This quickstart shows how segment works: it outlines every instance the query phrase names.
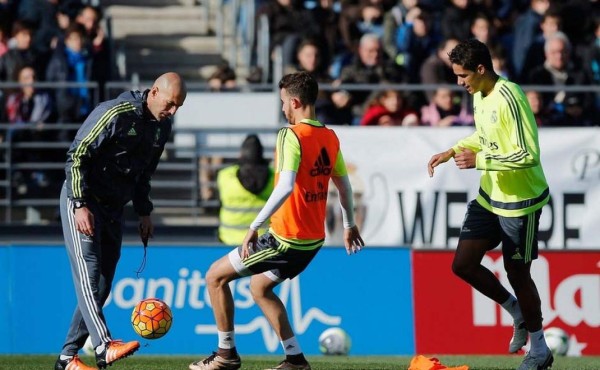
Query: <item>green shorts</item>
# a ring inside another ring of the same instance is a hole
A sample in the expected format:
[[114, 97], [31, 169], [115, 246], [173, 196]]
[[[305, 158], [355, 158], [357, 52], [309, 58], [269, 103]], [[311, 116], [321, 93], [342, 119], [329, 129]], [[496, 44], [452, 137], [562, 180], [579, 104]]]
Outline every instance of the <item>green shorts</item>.
[[502, 247], [503, 257], [505, 260], [520, 261], [524, 263], [530, 262], [538, 257], [538, 237], [539, 221], [542, 210], [540, 209], [530, 214], [518, 217], [504, 217], [495, 214], [481, 206], [476, 200], [472, 200], [468, 205], [467, 212], [461, 230], [459, 239], [470, 240], [482, 239], [491, 241], [492, 249], [502, 242]]
[[253, 248], [249, 257], [244, 260], [240, 257], [242, 246], [238, 247], [232, 250], [228, 255], [230, 262], [238, 274], [242, 276], [248, 276], [263, 273], [275, 282], [281, 282], [287, 279], [292, 279], [303, 271], [313, 259], [320, 249], [320, 247], [312, 250], [299, 250], [288, 247], [281, 244], [268, 232], [258, 238], [257, 244]]

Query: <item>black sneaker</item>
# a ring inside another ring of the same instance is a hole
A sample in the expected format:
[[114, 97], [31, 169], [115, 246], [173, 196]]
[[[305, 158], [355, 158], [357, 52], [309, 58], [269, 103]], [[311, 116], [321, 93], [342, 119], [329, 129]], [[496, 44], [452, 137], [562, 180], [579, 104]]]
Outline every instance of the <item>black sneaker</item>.
[[96, 360], [97, 366], [102, 370], [116, 361], [122, 359], [131, 355], [140, 348], [140, 343], [137, 341], [133, 341], [125, 343], [120, 340], [113, 340], [113, 341], [106, 343], [104, 350], [101, 354], [96, 354]]
[[86, 364], [82, 362], [80, 358], [76, 355], [71, 358], [65, 360], [61, 360], [59, 356], [55, 364], [54, 370], [97, 370], [96, 368], [87, 366]]

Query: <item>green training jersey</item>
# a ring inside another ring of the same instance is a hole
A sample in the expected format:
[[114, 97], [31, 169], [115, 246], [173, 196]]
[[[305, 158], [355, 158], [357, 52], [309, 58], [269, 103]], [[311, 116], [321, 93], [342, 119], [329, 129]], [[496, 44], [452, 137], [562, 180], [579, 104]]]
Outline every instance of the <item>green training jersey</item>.
[[476, 168], [481, 171], [480, 189], [476, 200], [485, 208], [498, 215], [509, 217], [523, 216], [542, 208], [549, 200], [549, 190], [541, 164], [537, 125], [525, 94], [518, 85], [500, 77], [491, 93], [484, 97], [480, 91], [473, 95], [473, 103], [476, 132], [460, 141], [452, 148], [458, 153], [461, 147], [470, 149], [477, 153], [476, 160]]

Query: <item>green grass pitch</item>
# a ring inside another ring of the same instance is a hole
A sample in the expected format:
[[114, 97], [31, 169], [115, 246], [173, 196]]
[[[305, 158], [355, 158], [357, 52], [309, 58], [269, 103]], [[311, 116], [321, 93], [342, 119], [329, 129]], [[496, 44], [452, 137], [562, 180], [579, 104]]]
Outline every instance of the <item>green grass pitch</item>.
[[[308, 356], [313, 370], [407, 370], [410, 362], [411, 356], [354, 356], [340, 357]], [[200, 355], [196, 357], [184, 356], [153, 356], [135, 355], [116, 363], [107, 369], [112, 370], [186, 370], [191, 362], [200, 359]], [[470, 370], [513, 370], [517, 368], [521, 360], [522, 356], [457, 356], [435, 355], [446, 366], [468, 365]], [[38, 355], [0, 355], [0, 370], [52, 370], [56, 356]], [[551, 370], [600, 370], [600, 356], [588, 357], [557, 357]], [[276, 364], [283, 358], [272, 356], [242, 356], [242, 370], [261, 370]], [[95, 365], [91, 357], [81, 357], [89, 365]]]

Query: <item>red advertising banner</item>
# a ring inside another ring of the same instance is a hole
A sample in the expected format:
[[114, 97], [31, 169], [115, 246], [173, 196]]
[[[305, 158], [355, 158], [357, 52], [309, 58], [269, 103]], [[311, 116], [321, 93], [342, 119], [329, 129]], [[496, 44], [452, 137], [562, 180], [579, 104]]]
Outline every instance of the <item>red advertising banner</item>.
[[[497, 304], [473, 289], [453, 274], [451, 268], [454, 251], [431, 251], [413, 251], [416, 352], [434, 354], [506, 354], [512, 333], [512, 318]], [[600, 355], [600, 251], [542, 251], [540, 257], [532, 264], [532, 275], [540, 294], [545, 328], [558, 327], [566, 331], [570, 339], [568, 355]], [[491, 252], [484, 257], [483, 264], [493, 272], [507, 289], [512, 292], [505, 273], [500, 252]]]

